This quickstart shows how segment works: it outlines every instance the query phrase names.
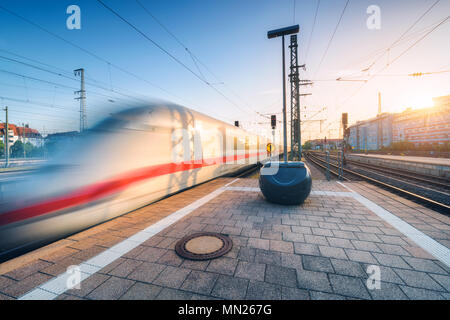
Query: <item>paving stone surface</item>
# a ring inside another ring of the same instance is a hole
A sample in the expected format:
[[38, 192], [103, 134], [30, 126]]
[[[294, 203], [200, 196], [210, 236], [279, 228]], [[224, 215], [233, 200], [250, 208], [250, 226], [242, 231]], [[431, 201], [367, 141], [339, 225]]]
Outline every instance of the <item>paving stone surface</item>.
[[[286, 207], [266, 202], [259, 192], [227, 190], [127, 253], [81, 283], [81, 289], [71, 289], [60, 295], [57, 299], [255, 299], [315, 300], [324, 299], [450, 299], [450, 269], [352, 197], [332, 193], [349, 191], [334, 181], [313, 180], [313, 191], [327, 191], [331, 194], [311, 195], [302, 205]], [[8, 264], [0, 265], [0, 299], [16, 299], [27, 292], [64, 272], [68, 266], [81, 263], [224, 185], [234, 179], [224, 178], [201, 185], [65, 239], [67, 243], [35, 259], [11, 268]], [[444, 245], [450, 244], [450, 218], [365, 183], [345, 183], [356, 191]], [[175, 243], [184, 236], [201, 230], [228, 234], [233, 241], [233, 249], [223, 257], [207, 261], [194, 261], [181, 258], [175, 253]], [[372, 265], [380, 269], [380, 289], [369, 289], [367, 283], [372, 274]], [[232, 187], [258, 187], [257, 179], [238, 179]]]

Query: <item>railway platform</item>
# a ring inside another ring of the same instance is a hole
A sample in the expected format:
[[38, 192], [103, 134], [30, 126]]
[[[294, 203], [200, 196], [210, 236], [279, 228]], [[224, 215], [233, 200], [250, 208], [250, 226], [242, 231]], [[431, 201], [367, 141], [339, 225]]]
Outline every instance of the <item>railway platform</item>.
[[367, 154], [346, 154], [347, 159], [375, 165], [382, 165], [389, 168], [406, 170], [432, 176], [450, 178], [450, 159], [446, 158], [419, 157], [413, 156], [380, 155]]
[[[302, 206], [281, 206], [266, 202], [259, 191], [257, 178], [219, 178], [164, 199], [0, 265], [0, 299], [247, 299], [251, 300], [268, 299], [450, 299], [450, 218], [379, 188], [364, 182], [346, 182], [314, 180], [312, 193]], [[233, 248], [225, 255], [214, 260], [195, 261], [179, 258], [174, 249], [177, 241], [187, 235], [199, 231], [216, 232], [229, 235], [233, 242]], [[79, 287], [67, 289], [68, 266], [77, 266], [81, 273]]]

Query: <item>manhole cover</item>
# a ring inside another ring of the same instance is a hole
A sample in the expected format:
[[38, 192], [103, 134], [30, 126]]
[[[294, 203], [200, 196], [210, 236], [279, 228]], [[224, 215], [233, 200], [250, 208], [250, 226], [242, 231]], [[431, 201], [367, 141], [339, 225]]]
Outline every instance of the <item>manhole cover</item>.
[[232, 248], [232, 240], [226, 235], [217, 233], [201, 232], [202, 233], [197, 233], [186, 236], [176, 243], [175, 250], [181, 257], [193, 260], [205, 260], [217, 258], [229, 252]]

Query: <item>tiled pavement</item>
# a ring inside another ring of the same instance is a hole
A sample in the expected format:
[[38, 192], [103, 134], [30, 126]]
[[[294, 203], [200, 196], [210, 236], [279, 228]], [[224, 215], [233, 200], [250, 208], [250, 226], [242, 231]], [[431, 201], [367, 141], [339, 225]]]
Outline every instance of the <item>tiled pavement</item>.
[[[353, 198], [333, 196], [311, 195], [302, 206], [285, 207], [266, 203], [259, 192], [225, 191], [184, 218], [167, 228], [82, 282], [81, 289], [72, 289], [60, 295], [57, 299], [450, 299], [450, 269], [434, 258]], [[176, 195], [71, 237], [69, 242], [52, 252], [48, 252], [24, 266], [16, 268], [0, 276], [0, 299], [16, 298], [63, 272], [67, 266], [82, 262], [230, 181], [230, 179], [218, 179]], [[449, 246], [449, 219], [420, 206], [363, 183], [349, 183], [352, 189], [389, 210], [445, 246]], [[233, 249], [225, 256], [214, 260], [197, 262], [181, 259], [173, 250], [178, 239], [194, 231], [210, 231], [228, 234], [233, 239]], [[381, 266], [381, 289], [369, 290], [366, 286], [368, 265]], [[314, 180], [313, 190], [346, 192], [347, 190], [335, 182]], [[257, 187], [257, 179], [239, 179], [232, 187]]]

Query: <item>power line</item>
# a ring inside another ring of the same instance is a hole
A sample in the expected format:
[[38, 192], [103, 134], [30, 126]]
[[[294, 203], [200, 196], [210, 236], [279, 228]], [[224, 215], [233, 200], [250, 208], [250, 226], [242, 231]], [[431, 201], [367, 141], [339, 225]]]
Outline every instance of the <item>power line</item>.
[[[24, 56], [5, 50], [0, 49], [0, 51], [3, 51], [11, 55], [19, 57], [26, 60], [32, 61], [38, 64], [44, 65], [49, 67], [60, 71], [59, 73], [37, 66], [14, 59], [2, 56], [0, 58], [13, 62], [25, 65], [29, 67], [37, 69], [41, 71], [47, 72], [74, 81], [78, 82], [78, 79], [72, 77], [73, 72], [68, 71], [52, 65], [33, 59]], [[90, 79], [85, 83], [89, 86], [95, 87], [108, 92], [110, 91], [113, 93], [121, 95], [141, 102], [145, 102], [147, 101], [121, 92], [117, 90], [118, 89], [128, 91], [134, 94], [134, 92], [124, 88], [116, 87], [117, 89], [110, 89], [100, 85], [94, 84], [90, 81], [97, 83], [108, 85], [105, 83], [97, 80], [91, 77], [86, 77], [86, 79]], [[108, 98], [109, 102], [117, 100], [121, 100], [116, 97], [107, 95], [97, 92], [90, 90], [88, 93]], [[79, 88], [67, 87], [73, 89], [77, 90]], [[65, 75], [61, 73], [70, 74], [70, 76]], [[124, 100], [122, 101], [128, 102], [128, 100]], [[22, 75], [23, 78], [27, 76]]]
[[31, 100], [27, 100], [9, 97], [1, 96], [0, 97], [1, 100], [5, 100], [17, 102], [30, 104], [39, 106], [44, 107], [55, 109], [60, 109], [74, 112], [78, 113], [78, 111], [76, 110], [68, 109], [67, 106], [63, 106], [59, 105], [49, 104], [41, 102], [36, 102]]
[[421, 72], [409, 74], [406, 76], [417, 76], [415, 77], [419, 76], [428, 75], [437, 74], [446, 73], [450, 72], [450, 70], [441, 70], [443, 71], [427, 72]]
[[436, 0], [422, 15], [420, 15], [418, 19], [416, 19], [410, 27], [406, 29], [404, 33], [402, 33], [402, 35], [387, 48], [384, 53], [380, 56], [370, 65], [368, 69], [369, 69], [378, 62], [381, 58], [382, 57], [394, 47], [398, 42], [402, 40], [405, 35], [411, 30], [421, 21], [424, 16], [428, 14], [435, 5], [440, 2], [440, 0]]
[[68, 40], [32, 21], [8, 9], [1, 5], [0, 4], [0, 9], [5, 11], [19, 19], [31, 25], [52, 36], [66, 43], [101, 61], [110, 65], [124, 73], [129, 75], [141, 81], [145, 82], [151, 86], [160, 90], [171, 96], [181, 100], [185, 100], [176, 95], [161, 87], [143, 78], [138, 75], [123, 68], [115, 64], [84, 48], [71, 41]]
[[392, 60], [390, 64], [385, 66], [380, 70], [376, 73], [374, 74], [366, 81], [342, 103], [341, 104], [336, 110], [338, 110], [357, 94], [367, 83], [375, 77], [379, 75], [378, 74], [386, 69], [396, 61], [401, 58], [404, 54], [410, 50], [435, 30], [446, 22], [447, 22], [450, 17], [450, 16], [445, 17], [443, 20], [424, 35], [416, 41], [399, 55], [394, 59]]
[[[176, 40], [190, 55], [202, 76], [196, 73], [178, 59], [171, 54], [161, 46], [136, 27], [130, 22], [121, 16], [115, 11], [109, 7], [100, 0], [96, 0], [99, 2], [106, 8], [123, 21], [130, 26], [145, 38], [155, 45], [170, 57], [195, 76], [201, 81], [210, 87], [234, 106], [241, 111], [248, 113], [245, 109], [243, 109], [219, 90], [206, 80], [195, 62], [195, 59], [206, 68], [210, 73], [214, 75], [187, 47], [183, 42], [182, 42], [167, 28], [147, 9], [137, 0], [136, 1], [142, 8]], [[225, 87], [227, 85], [223, 82], [215, 76]], [[227, 88], [231, 91], [237, 96], [239, 96], [228, 87]], [[256, 110], [251, 110], [259, 115], [260, 115]]]
[[293, 0], [293, 24], [295, 24], [295, 16], [296, 4], [296, 0]]
[[54, 82], [41, 79], [29, 76], [26, 76], [22, 74], [17, 73], [2, 69], [0, 69], [0, 72], [20, 77], [23, 77], [32, 80], [53, 85], [60, 87], [64, 87], [77, 90], [77, 88], [68, 86], [63, 84], [56, 83]]
[[207, 81], [205, 77], [196, 62], [195, 58], [196, 58], [186, 45], [179, 40], [179, 38], [174, 35], [166, 26], [149, 11], [139, 0], [135, 0], [138, 5], [156, 22], [179, 44], [184, 48], [191, 58], [197, 70], [202, 77], [204, 81]]
[[[17, 73], [2, 69], [0, 69], [0, 73], [1, 72], [15, 76], [28, 79], [39, 82], [45, 83], [54, 86], [58, 87], [62, 87], [73, 90], [78, 90], [78, 88], [69, 86], [64, 84], [54, 82], [45, 80], [43, 79], [33, 77], [22, 74]], [[117, 98], [93, 91], [88, 91], [92, 94], [102, 96], [111, 99], [117, 99]], [[134, 97], [130, 96], [128, 96], [132, 98]], [[106, 90], [108, 89], [104, 89], [102, 90]], [[87, 84], [90, 85], [91, 87], [91, 84]], [[71, 79], [74, 80], [76, 79]]]
[[[36, 115], [46, 117], [51, 117], [59, 119], [61, 119], [57, 121], [61, 121], [61, 120], [69, 122], [69, 121], [67, 118], [58, 116], [53, 114], [44, 114], [36, 113], [28, 111], [18, 110], [10, 110], [8, 111], [16, 113], [29, 114]], [[9, 107], [19, 107], [17, 106], [13, 105], [9, 105]], [[70, 121], [70, 123], [74, 123], [77, 121]]]
[[[384, 48], [378, 49], [374, 51], [360, 59], [356, 60], [359, 62], [363, 62], [369, 59], [373, 56], [377, 56], [374, 61], [368, 64], [370, 66], [363, 69], [356, 72], [344, 76], [348, 77], [359, 74], [362, 72], [366, 72], [370, 70], [370, 69], [386, 52], [391, 50], [395, 47], [414, 38], [419, 37], [427, 32], [442, 21], [440, 18], [439, 21], [433, 23], [417, 31], [410, 34], [399, 41], [394, 45], [390, 45]], [[357, 64], [354, 62], [346, 65], [346, 69], [350, 65]]]
[[330, 39], [327, 46], [325, 51], [321, 59], [318, 67], [315, 72], [315, 75], [317, 75], [318, 71], [319, 71], [321, 66], [330, 47], [335, 35], [338, 28], [340, 24], [342, 19], [350, 0], [347, 0], [345, 5], [339, 18], [338, 22]]
[[113, 9], [100, 0], [97, 0], [99, 3], [121, 20], [127, 24], [133, 29], [140, 34], [167, 55], [180, 65], [191, 73], [203, 82], [206, 82], [201, 77], [186, 65], [173, 55], [155, 41], [146, 34], [139, 29], [133, 24], [119, 14]]
[[[192, 74], [202, 82], [213, 89], [217, 93], [241, 111], [248, 112], [242, 108], [224, 94], [210, 83], [207, 81], [181, 61], [155, 41], [142, 31], [129, 21], [123, 17], [116, 11], [107, 5], [101, 0], [96, 0], [103, 6], [121, 20], [158, 48], [164, 53], [181, 66]], [[180, 44], [186, 48], [179, 39], [175, 37]]]
[[[391, 64], [387, 65], [377, 73], [384, 71], [386, 69], [394, 62], [401, 58], [402, 56], [416, 45], [440, 26], [446, 22], [447, 22], [450, 17], [449, 15], [448, 17], [444, 19], [436, 26], [415, 42], [405, 50], [391, 62]], [[341, 108], [344, 105], [360, 91], [368, 82], [369, 81], [373, 79], [378, 74], [374, 74], [365, 82], [350, 96], [342, 103], [341, 102], [341, 106], [336, 109], [337, 110]], [[325, 128], [328, 128], [332, 123], [331, 121], [328, 126]]]
[[[138, 5], [168, 33], [180, 46], [184, 48], [189, 55], [193, 61], [196, 67], [204, 82], [213, 87], [213, 84], [208, 81], [202, 72], [198, 65], [199, 64], [205, 68], [217, 81], [231, 92], [235, 96], [247, 105], [248, 108], [253, 112], [260, 116], [266, 117], [260, 113], [252, 108], [245, 100], [232, 89], [204, 64], [185, 44], [172, 32], [153, 14], [138, 0], [135, 0]], [[236, 106], [240, 109], [242, 108]], [[231, 103], [235, 104], [234, 102]]]
[[[45, 72], [65, 78], [74, 81], [78, 81], [76, 78], [59, 73], [34, 65], [21, 61], [3, 56], [0, 56], [0, 58], [8, 61], [13, 62], [24, 65], [28, 67], [36, 69]], [[138, 100], [140, 100], [140, 99], [136, 98], [136, 97], [125, 94], [118, 91], [113, 90], [97, 85], [86, 82], [88, 85], [99, 88], [106, 91], [111, 91], [118, 94], [122, 95], [126, 97]]]
[[308, 55], [312, 38], [316, 23], [316, 21], [320, 4], [320, 0], [317, 0], [317, 4], [315, 12], [313, 24], [309, 39], [308, 38], [308, 43], [305, 56], [305, 62], [306, 62]]
[[391, 61], [389, 65], [387, 65], [380, 71], [379, 72], [383, 71], [400, 58], [407, 52], [415, 46], [430, 34], [442, 25], [447, 22], [450, 17], [450, 16], [447, 16], [444, 20], [432, 29], [419, 39], [410, 46], [394, 59]]

